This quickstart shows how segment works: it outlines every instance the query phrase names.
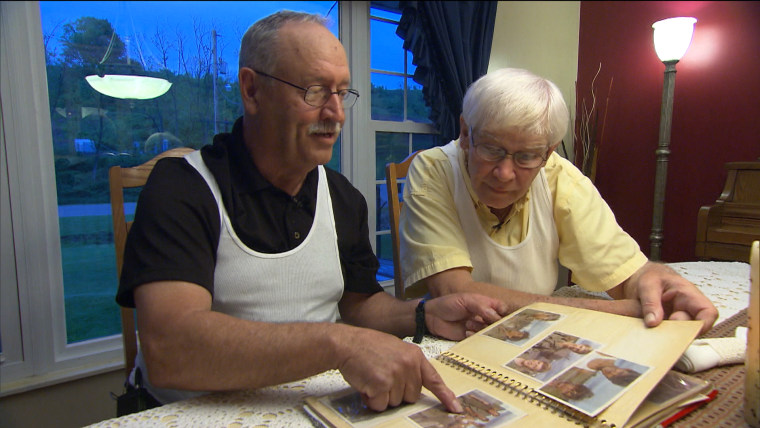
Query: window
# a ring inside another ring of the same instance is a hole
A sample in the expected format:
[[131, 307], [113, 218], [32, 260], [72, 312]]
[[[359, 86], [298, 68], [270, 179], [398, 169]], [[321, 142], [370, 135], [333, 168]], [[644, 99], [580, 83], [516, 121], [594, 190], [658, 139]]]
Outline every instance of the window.
[[[212, 2], [211, 9], [235, 8], [225, 16], [237, 18], [236, 23], [214, 21], [205, 2], [184, 2], [181, 15], [176, 13], [176, 2], [64, 2], [63, 9], [55, 2], [0, 2], [0, 329], [0, 396], [114, 369], [123, 364], [117, 310], [113, 297], [117, 284], [108, 203], [106, 170], [113, 164], [134, 165], [176, 144], [197, 147], [209, 143], [213, 133], [228, 130], [239, 113], [236, 88], [237, 51], [242, 34], [254, 20], [282, 8], [316, 11], [330, 17], [347, 50], [355, 88], [363, 95], [347, 115], [342, 140], [352, 144], [337, 144], [329, 166], [344, 173], [365, 196], [369, 209], [369, 226], [378, 256], [385, 262], [379, 278], [389, 285], [392, 274], [383, 166], [390, 161], [401, 161], [413, 150], [434, 146], [436, 139], [421, 98], [421, 89], [411, 79], [414, 67], [394, 31], [400, 15], [391, 2], [346, 2], [251, 2], [242, 8], [240, 2]], [[128, 101], [97, 95], [82, 77], [103, 72], [109, 44], [117, 66], [130, 66], [172, 82], [170, 92], [156, 99]], [[75, 42], [86, 35], [100, 42], [101, 51], [89, 52]], [[189, 19], [183, 32], [170, 18]], [[383, 58], [385, 50], [397, 52], [390, 61]], [[149, 14], [139, 13], [144, 6], [151, 10]]]
[[430, 109], [425, 105], [422, 94], [422, 86], [413, 81], [414, 67], [411, 53], [403, 48], [403, 40], [395, 34], [401, 15], [396, 2], [370, 2], [370, 50], [371, 116], [368, 129], [374, 134], [375, 162], [374, 169], [374, 202], [375, 214], [374, 240], [376, 253], [380, 261], [378, 280], [387, 284], [393, 279], [392, 249], [385, 178], [385, 164], [392, 162], [400, 162], [413, 152], [438, 145], [438, 138], [429, 119]]
[[[337, 1], [307, 2], [252, 2], [242, 8], [240, 2], [185, 2], [179, 15], [176, 2], [1, 2], [0, 70], [2, 118], [0, 166], [0, 231], [2, 235], [0, 305], [0, 395], [114, 368], [121, 364], [121, 345], [118, 309], [113, 299], [117, 285], [111, 227], [107, 172], [110, 165], [136, 165], [173, 146], [199, 147], [210, 142], [214, 133], [228, 131], [241, 112], [237, 87], [237, 57], [241, 35], [256, 19], [283, 8], [312, 11], [329, 17], [337, 35], [339, 26]], [[87, 75], [126, 74], [131, 71], [169, 80], [173, 87], [162, 97], [144, 100], [119, 99], [99, 94], [84, 80]], [[331, 167], [341, 171], [341, 145], [337, 143]]]
[[[259, 9], [252, 7], [242, 14], [239, 3], [186, 2], [182, 15], [171, 12], [177, 8], [174, 2], [51, 2], [40, 3], [50, 105], [61, 247], [67, 344], [120, 333], [119, 313], [113, 298], [117, 286], [108, 191], [108, 170], [112, 165], [130, 166], [139, 164], [170, 148], [184, 146], [197, 148], [210, 143], [217, 132], [230, 132], [234, 122], [242, 113], [236, 74], [240, 40], [249, 24], [278, 8], [264, 1]], [[172, 86], [166, 94], [146, 100], [122, 99], [100, 94], [85, 80], [103, 74], [142, 74], [168, 80]], [[311, 2], [311, 11], [326, 15], [334, 2]], [[133, 209], [139, 192], [130, 192], [127, 207]], [[339, 170], [339, 156], [335, 156], [333, 167]]]

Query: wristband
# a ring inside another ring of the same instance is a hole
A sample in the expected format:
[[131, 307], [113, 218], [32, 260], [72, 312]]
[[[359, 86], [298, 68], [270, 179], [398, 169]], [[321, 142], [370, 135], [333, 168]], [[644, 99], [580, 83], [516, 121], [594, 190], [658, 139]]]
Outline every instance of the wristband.
[[422, 299], [418, 304], [415, 311], [415, 315], [416, 331], [413, 340], [413, 342], [417, 344], [421, 343], [423, 337], [428, 331], [426, 327], [425, 320], [425, 312], [424, 307], [426, 300]]

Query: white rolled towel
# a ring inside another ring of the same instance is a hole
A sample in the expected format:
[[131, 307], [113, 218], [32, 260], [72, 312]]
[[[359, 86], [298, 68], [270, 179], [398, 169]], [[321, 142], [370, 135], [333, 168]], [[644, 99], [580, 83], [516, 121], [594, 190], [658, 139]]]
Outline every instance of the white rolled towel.
[[718, 366], [732, 364], [743, 363], [745, 359], [747, 335], [747, 327], [737, 327], [735, 337], [698, 339], [693, 342], [676, 363], [675, 368], [683, 372], [692, 373], [709, 369]]

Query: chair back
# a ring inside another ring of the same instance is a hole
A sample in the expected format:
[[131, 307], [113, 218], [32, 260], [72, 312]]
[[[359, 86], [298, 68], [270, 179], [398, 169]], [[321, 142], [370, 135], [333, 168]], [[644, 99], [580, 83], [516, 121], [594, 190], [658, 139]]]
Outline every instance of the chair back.
[[[138, 166], [125, 168], [118, 166], [114, 166], [109, 169], [109, 180], [110, 196], [113, 224], [113, 236], [116, 256], [117, 272], [117, 278], [121, 277], [125, 246], [128, 232], [133, 222], [127, 222], [124, 207], [124, 189], [144, 186], [154, 166], [159, 159], [167, 157], [181, 157], [194, 151], [194, 149], [184, 147], [167, 150], [148, 161]], [[133, 309], [121, 307], [121, 318], [125, 365], [125, 370], [127, 377], [132, 372], [137, 351], [137, 336]]]
[[388, 196], [389, 212], [393, 257], [395, 297], [401, 300], [406, 300], [405, 291], [401, 270], [400, 259], [400, 247], [399, 228], [400, 214], [403, 206], [403, 202], [399, 196], [399, 180], [404, 179], [407, 175], [410, 164], [419, 151], [411, 154], [400, 163], [388, 163], [385, 168], [386, 176], [386, 184]]

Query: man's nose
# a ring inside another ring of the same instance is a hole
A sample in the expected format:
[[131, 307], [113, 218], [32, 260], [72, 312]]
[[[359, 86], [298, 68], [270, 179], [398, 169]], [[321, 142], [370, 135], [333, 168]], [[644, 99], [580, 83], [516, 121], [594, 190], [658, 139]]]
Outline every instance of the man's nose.
[[345, 119], [345, 111], [343, 108], [343, 101], [339, 94], [331, 94], [326, 103], [323, 105], [321, 118], [322, 120], [329, 119], [338, 122], [343, 123]]

